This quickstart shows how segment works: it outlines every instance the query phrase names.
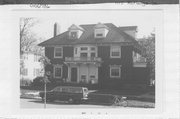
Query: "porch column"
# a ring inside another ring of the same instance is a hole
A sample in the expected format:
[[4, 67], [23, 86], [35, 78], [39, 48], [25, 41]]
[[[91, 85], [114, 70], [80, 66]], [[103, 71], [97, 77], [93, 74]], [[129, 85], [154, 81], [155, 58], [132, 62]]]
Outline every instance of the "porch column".
[[80, 81], [80, 64], [78, 62], [77, 68], [78, 72], [77, 73], [77, 83], [81, 82]]
[[71, 68], [69, 64], [68, 67], [68, 78], [67, 82], [70, 82], [71, 78], [71, 76], [70, 78], [71, 74], [70, 70]]
[[89, 82], [89, 64], [87, 64], [87, 80], [86, 80], [88, 84]]

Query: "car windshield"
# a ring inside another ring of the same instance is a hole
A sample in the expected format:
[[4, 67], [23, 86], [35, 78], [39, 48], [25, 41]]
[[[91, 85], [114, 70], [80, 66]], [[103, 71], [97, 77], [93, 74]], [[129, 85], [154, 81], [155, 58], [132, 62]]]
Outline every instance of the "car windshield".
[[68, 92], [72, 93], [70, 92], [75, 93], [82, 93], [82, 89], [80, 88], [74, 88], [72, 87], [68, 89]]

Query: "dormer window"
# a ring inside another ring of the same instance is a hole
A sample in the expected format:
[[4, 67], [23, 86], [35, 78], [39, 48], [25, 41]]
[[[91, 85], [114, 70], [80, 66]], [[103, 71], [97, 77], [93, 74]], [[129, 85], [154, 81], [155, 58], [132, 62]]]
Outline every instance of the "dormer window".
[[77, 32], [73, 31], [75, 32], [71, 32], [70, 35], [71, 38], [76, 38], [74, 39], [79, 38], [77, 36]]
[[97, 32], [96, 37], [102, 37], [103, 35], [103, 33], [98, 33]]
[[106, 37], [106, 36], [108, 32], [108, 27], [106, 25], [99, 23], [96, 25], [95, 24], [94, 31], [94, 37], [97, 38], [102, 38]]
[[70, 26], [68, 30], [69, 30], [69, 38], [72, 39], [76, 39], [80, 38], [81, 34], [83, 33], [83, 29], [80, 27], [73, 24], [73, 25]]

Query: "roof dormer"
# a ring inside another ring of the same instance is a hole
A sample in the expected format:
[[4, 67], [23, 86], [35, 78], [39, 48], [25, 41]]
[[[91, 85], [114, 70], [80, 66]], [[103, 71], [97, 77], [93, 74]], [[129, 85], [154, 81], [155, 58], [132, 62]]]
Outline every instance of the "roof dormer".
[[108, 32], [108, 27], [105, 25], [101, 23], [99, 23], [95, 25], [94, 28], [94, 37], [97, 38], [102, 38], [106, 37], [106, 36]]
[[79, 39], [82, 34], [84, 30], [84, 29], [80, 27], [75, 25], [76, 24], [72, 24], [68, 29], [69, 33], [69, 38], [72, 39]]

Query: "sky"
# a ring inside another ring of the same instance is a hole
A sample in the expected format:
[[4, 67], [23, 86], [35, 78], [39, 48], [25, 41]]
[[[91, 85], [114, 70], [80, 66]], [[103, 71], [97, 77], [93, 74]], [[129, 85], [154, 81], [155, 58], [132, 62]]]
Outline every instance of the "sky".
[[61, 33], [65, 31], [73, 24], [79, 25], [84, 24], [97, 24], [98, 22], [105, 23], [112, 23], [117, 26], [136, 26], [138, 27], [137, 38], [142, 38], [143, 36], [147, 36], [156, 29], [156, 27], [158, 24], [157, 20], [159, 19], [158, 15], [159, 15], [157, 11], [149, 10], [102, 10], [104, 11], [96, 10], [84, 10], [86, 11], [78, 10], [74, 11], [59, 11], [44, 17], [36, 17], [39, 21], [39, 23], [34, 26], [32, 30], [37, 36], [42, 38], [46, 40], [52, 37], [53, 37], [53, 26], [56, 21], [60, 26], [60, 31]]

